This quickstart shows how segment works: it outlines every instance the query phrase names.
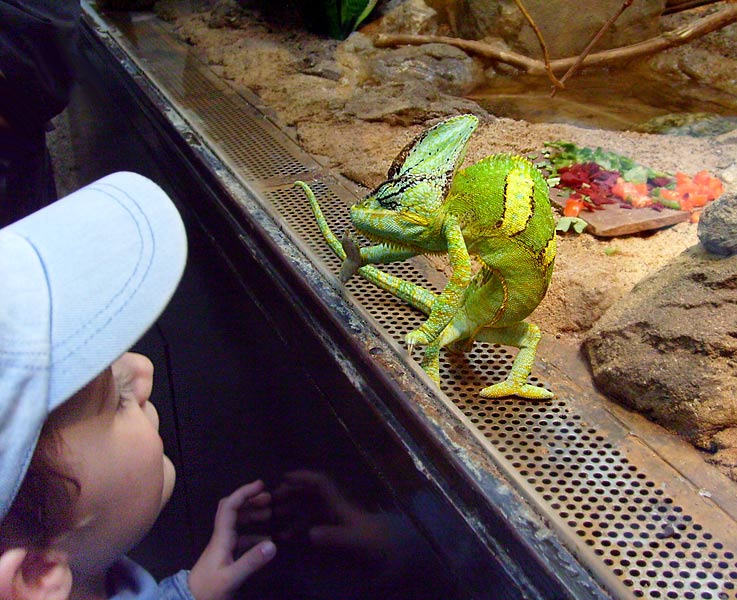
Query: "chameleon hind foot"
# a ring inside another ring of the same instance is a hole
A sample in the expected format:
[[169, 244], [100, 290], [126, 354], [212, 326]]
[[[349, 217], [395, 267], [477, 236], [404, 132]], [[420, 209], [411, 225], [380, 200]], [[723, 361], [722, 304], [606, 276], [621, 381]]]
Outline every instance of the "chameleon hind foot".
[[485, 388], [479, 393], [483, 398], [499, 398], [509, 396], [517, 396], [523, 398], [537, 400], [551, 399], [554, 395], [550, 390], [526, 383], [533, 366], [537, 347], [541, 338], [541, 331], [535, 324], [520, 322], [516, 324], [501, 328], [484, 328], [477, 336], [476, 340], [491, 343], [496, 343], [519, 348], [519, 352], [515, 358], [510, 372], [506, 380]]
[[502, 382], [487, 387], [480, 391], [480, 396], [487, 398], [501, 398], [511, 396], [515, 396], [527, 399], [542, 400], [546, 400], [551, 398], [555, 395], [548, 390], [531, 384], [522, 384], [508, 379]]
[[415, 346], [426, 346], [433, 342], [435, 338], [432, 337], [422, 330], [422, 327], [411, 331], [405, 335], [405, 342], [409, 348], [413, 348]]

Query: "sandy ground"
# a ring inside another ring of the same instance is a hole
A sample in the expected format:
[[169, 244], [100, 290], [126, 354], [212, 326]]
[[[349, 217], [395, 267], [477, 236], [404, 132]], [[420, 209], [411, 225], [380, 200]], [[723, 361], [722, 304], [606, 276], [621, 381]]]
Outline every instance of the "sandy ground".
[[[219, 9], [209, 10], [207, 2], [158, 2], [157, 10], [206, 63], [236, 87], [243, 86], [258, 94], [307, 151], [324, 159], [330, 167], [351, 180], [370, 188], [382, 182], [389, 164], [399, 150], [421, 130], [421, 126], [396, 126], [381, 122], [366, 122], [349, 116], [341, 109], [361, 85], [361, 60], [347, 50], [351, 46], [315, 36], [290, 23], [273, 25], [263, 15]], [[586, 235], [560, 235], [556, 269], [549, 293], [532, 317], [548, 335], [578, 340], [605, 311], [642, 279], [697, 242], [696, 224], [684, 223], [658, 231], [605, 240]], [[721, 176], [730, 188], [737, 187], [737, 134], [726, 134], [716, 138], [693, 138], [586, 129], [567, 125], [536, 124], [494, 117], [484, 120], [469, 144], [467, 159], [469, 163], [495, 152], [529, 153], [539, 151], [546, 141], [563, 139], [587, 146], [599, 146], [621, 153], [656, 169], [694, 173], [702, 168]]]

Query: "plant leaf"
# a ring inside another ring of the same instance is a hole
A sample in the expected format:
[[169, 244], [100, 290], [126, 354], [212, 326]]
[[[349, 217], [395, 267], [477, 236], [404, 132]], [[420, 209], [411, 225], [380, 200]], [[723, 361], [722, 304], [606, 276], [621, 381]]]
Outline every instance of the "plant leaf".
[[564, 233], [569, 231], [572, 227], [576, 234], [582, 234], [588, 225], [586, 221], [577, 217], [564, 217], [557, 219], [556, 230]]
[[343, 0], [341, 3], [340, 13], [341, 25], [344, 35], [346, 35], [355, 29], [360, 21], [366, 18], [376, 3], [376, 0]]
[[378, 1], [379, 0], [369, 0], [366, 5], [363, 11], [357, 18], [355, 23], [353, 27], [355, 29], [366, 19], [375, 7]]

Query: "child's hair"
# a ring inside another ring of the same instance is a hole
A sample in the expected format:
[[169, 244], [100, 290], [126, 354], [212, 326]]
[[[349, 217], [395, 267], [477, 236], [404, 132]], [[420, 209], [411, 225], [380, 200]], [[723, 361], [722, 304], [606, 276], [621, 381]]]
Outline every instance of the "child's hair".
[[62, 441], [55, 431], [53, 420], [48, 420], [44, 425], [32, 460], [24, 480], [5, 518], [0, 523], [0, 554], [13, 547], [22, 546], [41, 550], [48, 547], [53, 539], [59, 536], [71, 525], [73, 502], [79, 492], [79, 482], [60, 461]]

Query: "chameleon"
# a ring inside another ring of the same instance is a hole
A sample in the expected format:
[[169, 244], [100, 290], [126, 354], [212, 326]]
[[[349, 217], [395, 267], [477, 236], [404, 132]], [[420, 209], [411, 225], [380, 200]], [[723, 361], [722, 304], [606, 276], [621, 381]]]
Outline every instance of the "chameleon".
[[[359, 247], [348, 234], [339, 240], [329, 227], [313, 191], [302, 181], [295, 182], [305, 193], [322, 234], [332, 251], [342, 260], [340, 278], [344, 283], [355, 273], [425, 313], [428, 319], [404, 337], [411, 355], [414, 345], [425, 346], [421, 367], [436, 384], [440, 385], [440, 349], [465, 352], [477, 341], [519, 348], [507, 379], [479, 390], [482, 397], [499, 398], [513, 395], [530, 399], [548, 399], [554, 395], [549, 390], [527, 383], [541, 336], [540, 327], [524, 321], [543, 299], [551, 280], [556, 252], [556, 234], [548, 187], [542, 173], [526, 158], [504, 154], [491, 155], [461, 170], [467, 144], [478, 123], [477, 116], [466, 114], [449, 118], [422, 132], [400, 152], [389, 168], [386, 181], [349, 209], [352, 225], [374, 245]], [[447, 253], [452, 272], [440, 295], [416, 284], [387, 273], [373, 265], [404, 260], [418, 254]], [[474, 272], [471, 256], [475, 256], [481, 266]]]

